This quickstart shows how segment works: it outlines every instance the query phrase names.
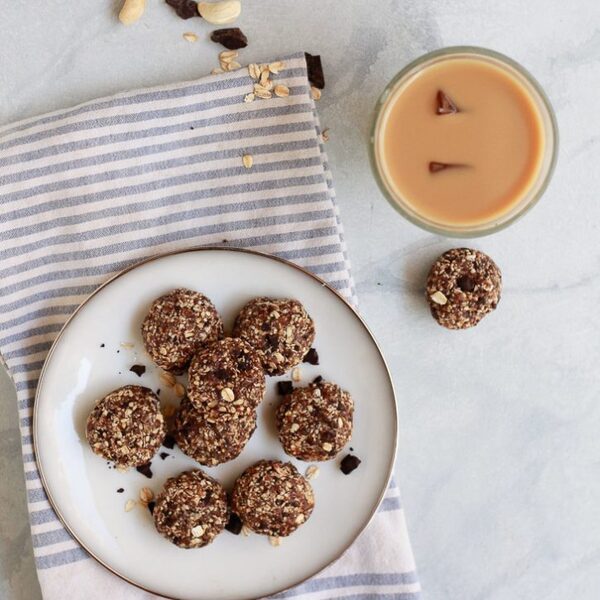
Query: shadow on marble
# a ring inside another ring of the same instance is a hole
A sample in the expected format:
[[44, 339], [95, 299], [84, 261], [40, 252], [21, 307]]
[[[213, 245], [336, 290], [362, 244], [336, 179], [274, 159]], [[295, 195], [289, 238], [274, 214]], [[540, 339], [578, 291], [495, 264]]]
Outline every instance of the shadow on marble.
[[34, 565], [31, 538], [26, 506], [26, 496], [21, 455], [20, 437], [15, 392], [12, 382], [2, 367], [0, 367], [0, 477], [2, 481], [0, 488], [0, 599], [5, 600], [41, 600], [41, 594]]

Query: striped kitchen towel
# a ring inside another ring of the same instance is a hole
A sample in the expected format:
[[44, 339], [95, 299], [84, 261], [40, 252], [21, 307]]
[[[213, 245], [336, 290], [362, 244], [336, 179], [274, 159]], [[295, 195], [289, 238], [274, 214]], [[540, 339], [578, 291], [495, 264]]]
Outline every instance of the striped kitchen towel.
[[[352, 301], [354, 293], [330, 175], [302, 53], [285, 58], [286, 68], [277, 78], [291, 90], [288, 97], [242, 102], [252, 85], [246, 69], [190, 82], [122, 94], [0, 128], [0, 351], [17, 388], [27, 492], [36, 563], [44, 597], [48, 600], [138, 599], [155, 597], [118, 579], [90, 558], [64, 530], [47, 501], [36, 470], [32, 447], [32, 406], [38, 377], [50, 346], [66, 319], [90, 293], [116, 272], [151, 255], [195, 245], [224, 243], [258, 249], [292, 260], [320, 275]], [[374, 521], [342, 559], [309, 582], [278, 597], [313, 600], [329, 598], [389, 598], [417, 600], [419, 588], [397, 487], [392, 484]], [[251, 154], [255, 162], [250, 170], [242, 165], [242, 154]]]

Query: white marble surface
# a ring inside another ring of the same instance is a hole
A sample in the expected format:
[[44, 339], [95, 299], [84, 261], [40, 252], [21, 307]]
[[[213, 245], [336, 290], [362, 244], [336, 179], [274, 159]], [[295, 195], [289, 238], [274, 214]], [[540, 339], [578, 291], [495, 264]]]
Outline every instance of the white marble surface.
[[[261, 59], [300, 49], [323, 54], [328, 86], [320, 105], [323, 124], [331, 128], [329, 151], [363, 313], [384, 348], [399, 391], [401, 434], [397, 470], [425, 595], [430, 600], [565, 600], [595, 600], [600, 597], [600, 395], [598, 360], [600, 356], [600, 203], [600, 4], [595, 0], [502, 0], [341, 1], [337, 0], [245, 0], [241, 25], [252, 40], [243, 60]], [[504, 296], [497, 312], [471, 332], [448, 332], [434, 325], [422, 299], [423, 278], [433, 257], [456, 243], [424, 232], [402, 220], [387, 206], [370, 175], [367, 157], [367, 133], [374, 100], [387, 81], [405, 62], [430, 49], [464, 43], [486, 46], [509, 54], [529, 68], [545, 87], [557, 111], [561, 137], [560, 157], [554, 180], [542, 202], [526, 218], [503, 233], [471, 242], [494, 257], [504, 272]], [[207, 42], [191, 45], [180, 38], [189, 29], [205, 37], [210, 28], [199, 20], [180, 22], [160, 0], [148, 0], [148, 17], [128, 31], [115, 21], [115, 0], [48, 0], [42, 2], [4, 1], [0, 30], [0, 124], [125, 89], [200, 76], [215, 65], [216, 48]], [[9, 600], [35, 600], [39, 598], [28, 536], [13, 390], [3, 376], [0, 391], [0, 597]]]

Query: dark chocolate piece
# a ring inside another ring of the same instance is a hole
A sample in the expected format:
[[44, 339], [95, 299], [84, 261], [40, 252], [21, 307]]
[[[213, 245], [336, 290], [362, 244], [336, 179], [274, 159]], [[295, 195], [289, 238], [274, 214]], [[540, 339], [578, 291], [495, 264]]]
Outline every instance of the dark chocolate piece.
[[103, 344], [102, 342], [100, 345], [101, 348], [104, 348], [105, 346], [104, 342]]
[[317, 350], [315, 348], [311, 348], [307, 353], [303, 359], [303, 363], [308, 363], [312, 365], [319, 365], [319, 358]]
[[165, 458], [171, 455], [170, 454], [166, 452], [161, 452], [159, 455], [162, 460], [163, 460], [167, 459]]
[[235, 513], [231, 511], [230, 517], [225, 529], [235, 535], [240, 535], [243, 525], [243, 524], [239, 516]]
[[169, 449], [173, 449], [176, 443], [175, 439], [171, 434], [167, 434], [164, 439], [162, 443], [164, 447]]
[[454, 102], [446, 93], [441, 90], [439, 90], [437, 94], [437, 104], [436, 113], [439, 115], [444, 115], [455, 114], [459, 112], [458, 108]]
[[322, 382], [323, 381], [323, 377], [320, 375], [313, 380], [314, 385], [315, 384], [318, 384]]
[[117, 493], [122, 493], [124, 492], [124, 488], [120, 487], [122, 488], [117, 489]]
[[148, 510], [149, 510], [151, 514], [153, 514], [155, 506], [155, 501], [151, 501], [147, 504]]
[[188, 19], [194, 17], [200, 17], [197, 7], [197, 3], [193, 0], [166, 0], [167, 4], [175, 9], [178, 16], [183, 19]]
[[144, 365], [140, 365], [136, 364], [137, 365], [133, 365], [130, 369], [130, 371], [134, 373], [140, 377], [146, 372], [146, 368]]
[[349, 454], [343, 458], [340, 464], [340, 468], [342, 472], [346, 475], [350, 474], [353, 471], [361, 464], [361, 460], [357, 457], [353, 455]]
[[277, 382], [277, 393], [280, 395], [285, 396], [293, 392], [293, 383], [290, 381], [281, 381]]
[[475, 281], [469, 275], [465, 275], [457, 278], [457, 285], [462, 291], [467, 292], [472, 292], [475, 288]]
[[432, 173], [436, 173], [446, 169], [455, 168], [462, 168], [468, 165], [453, 163], [445, 163], [433, 161], [429, 163], [429, 171]]
[[237, 27], [235, 28], [227, 28], [216, 30], [211, 33], [211, 40], [222, 45], [229, 50], [235, 50], [245, 48], [248, 44], [248, 40], [245, 34]]
[[307, 64], [307, 73], [309, 81], [313, 86], [319, 89], [324, 89], [325, 85], [324, 74], [321, 61], [321, 57], [318, 55], [314, 56], [305, 52], [305, 56]]
[[153, 474], [151, 468], [151, 461], [149, 462], [144, 464], [136, 467], [136, 470], [143, 475], [148, 478], [152, 478]]

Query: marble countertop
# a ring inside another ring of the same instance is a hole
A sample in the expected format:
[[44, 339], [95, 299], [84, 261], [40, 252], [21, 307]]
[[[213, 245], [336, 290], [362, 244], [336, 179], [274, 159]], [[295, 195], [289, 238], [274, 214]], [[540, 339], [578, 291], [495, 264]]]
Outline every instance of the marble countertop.
[[[396, 470], [425, 596], [428, 600], [597, 599], [600, 595], [600, 393], [598, 360], [600, 356], [600, 108], [600, 4], [595, 0], [563, 0], [441, 1], [245, 0], [240, 25], [252, 39], [243, 60], [258, 60], [301, 49], [323, 55], [328, 85], [319, 106], [323, 125], [330, 128], [329, 152], [361, 304], [361, 310], [383, 347], [398, 389], [401, 433]], [[398, 216], [382, 198], [368, 169], [367, 140], [372, 108], [382, 87], [405, 63], [428, 50], [455, 44], [483, 45], [508, 54], [526, 66], [545, 87], [556, 109], [561, 135], [560, 155], [555, 177], [542, 202], [522, 220], [504, 232], [469, 243], [491, 255], [504, 271], [504, 294], [498, 310], [473, 331], [449, 332], [432, 322], [422, 297], [423, 281], [431, 260], [457, 242], [423, 232]], [[129, 30], [114, 21], [118, 1], [83, 0], [67, 4], [62, 0], [34, 3], [22, 1], [4, 3], [0, 29], [3, 50], [0, 68], [0, 124], [130, 88], [198, 77], [214, 67], [216, 51], [208, 41], [189, 45], [180, 34], [193, 30], [203, 37], [211, 30], [200, 20], [182, 22], [159, 0], [148, 0], [148, 16]], [[40, 597], [34, 570], [26, 514], [14, 392], [5, 373], [0, 376], [0, 597], [7, 600], [35, 600]]]

